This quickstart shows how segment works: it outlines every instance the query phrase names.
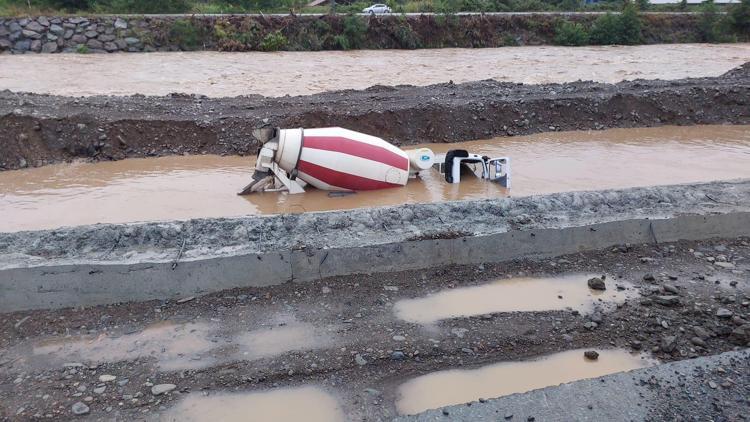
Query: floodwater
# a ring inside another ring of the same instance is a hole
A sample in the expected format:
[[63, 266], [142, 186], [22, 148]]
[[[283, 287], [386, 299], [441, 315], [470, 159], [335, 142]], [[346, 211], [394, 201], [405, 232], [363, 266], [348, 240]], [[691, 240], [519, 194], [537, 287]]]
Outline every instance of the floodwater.
[[211, 339], [210, 332], [213, 328], [207, 323], [197, 323], [177, 324], [169, 322], [161, 322], [148, 327], [142, 331], [117, 337], [106, 334], [101, 334], [95, 337], [83, 337], [48, 341], [33, 348], [33, 355], [45, 359], [61, 359], [65, 362], [81, 361], [103, 363], [148, 358], [155, 358], [159, 367], [167, 371], [193, 369], [209, 366], [215, 361], [208, 354], [216, 345]]
[[543, 46], [466, 49], [379, 50], [310, 52], [240, 53], [206, 52], [92, 55], [62, 54], [0, 55], [0, 89], [74, 96], [103, 95], [165, 95], [175, 92], [221, 97], [255, 94], [268, 96], [301, 95], [344, 89], [363, 89], [373, 85], [429, 85], [452, 80], [457, 83], [487, 79], [531, 84], [588, 80], [604, 82], [639, 79], [674, 79], [692, 77], [718, 76], [750, 60], [750, 44], [660, 44], [662, 45], [569, 47]]
[[226, 330], [213, 323], [198, 322], [180, 323], [165, 321], [151, 325], [140, 331], [126, 334], [105, 333], [95, 336], [84, 336], [51, 338], [33, 346], [31, 355], [26, 363], [36, 367], [56, 367], [65, 362], [91, 362], [100, 363], [126, 361], [141, 359], [155, 359], [157, 367], [163, 371], [174, 371], [203, 368], [226, 362], [239, 361], [251, 361], [269, 357], [279, 356], [292, 351], [312, 350], [324, 348], [333, 344], [334, 336], [323, 328], [304, 322], [299, 322], [285, 315], [275, 317], [269, 327], [246, 330], [248, 324], [239, 324], [240, 329]]
[[468, 370], [446, 370], [418, 377], [401, 385], [398, 390], [399, 396], [396, 405], [398, 412], [402, 414], [414, 414], [430, 409], [475, 401], [481, 398], [493, 398], [537, 389], [583, 379], [587, 379], [653, 365], [654, 361], [624, 350], [616, 349], [598, 350], [599, 358], [595, 361], [586, 359], [583, 354], [586, 349], [578, 349], [555, 354], [532, 361], [504, 362]]
[[[421, 298], [400, 300], [394, 304], [394, 312], [400, 319], [421, 324], [431, 324], [444, 319], [502, 312], [525, 312], [559, 310], [570, 308], [584, 313], [592, 311], [597, 303], [606, 304], [621, 303], [638, 294], [630, 285], [621, 281], [605, 280], [608, 288], [604, 291], [588, 289], [587, 280], [595, 275], [579, 274], [545, 278], [515, 278], [497, 281], [484, 285], [446, 290]], [[625, 290], [618, 290], [615, 286], [622, 286]]]
[[406, 187], [364, 192], [338, 197], [329, 197], [327, 192], [311, 189], [304, 194], [267, 193], [245, 196], [236, 195], [250, 180], [254, 164], [253, 157], [183, 156], [126, 160], [114, 162], [61, 164], [31, 169], [0, 172], [0, 231], [9, 232], [88, 224], [184, 219], [206, 217], [227, 217], [256, 214], [292, 213], [431, 202], [540, 194], [571, 191], [701, 182], [750, 177], [750, 126], [716, 126], [664, 127], [595, 131], [557, 132], [448, 144], [426, 144], [437, 153], [459, 148], [491, 156], [509, 156], [512, 161], [512, 188], [510, 193], [497, 184], [468, 176], [459, 184], [447, 184], [436, 171], [423, 172], [419, 179], [411, 180]]
[[231, 422], [263, 422], [267, 421], [286, 422], [304, 421], [309, 422], [341, 422], [345, 420], [342, 408], [334, 397], [320, 388], [311, 386], [293, 388], [269, 390], [269, 391], [245, 393], [220, 393], [215, 395], [205, 396], [198, 393], [190, 394], [176, 405], [164, 413], [160, 419], [166, 422], [198, 422], [212, 421]]

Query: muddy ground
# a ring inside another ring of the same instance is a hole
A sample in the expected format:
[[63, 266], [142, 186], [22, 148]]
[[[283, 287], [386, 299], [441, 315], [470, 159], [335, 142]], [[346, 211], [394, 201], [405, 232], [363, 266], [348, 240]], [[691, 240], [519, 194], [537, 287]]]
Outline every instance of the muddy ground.
[[[189, 392], [249, 391], [310, 384], [321, 386], [340, 400], [349, 420], [388, 420], [395, 416], [396, 386], [414, 376], [446, 368], [469, 367], [505, 360], [517, 360], [570, 349], [618, 347], [647, 353], [664, 362], [714, 354], [749, 345], [748, 306], [750, 302], [750, 238], [735, 238], [710, 241], [644, 245], [623, 245], [605, 250], [536, 261], [522, 260], [496, 265], [452, 266], [428, 270], [331, 278], [303, 284], [292, 283], [266, 288], [238, 289], [184, 301], [155, 301], [79, 309], [11, 313], [0, 316], [0, 415], [9, 420], [42, 417], [64, 420], [72, 418], [72, 405], [80, 400], [89, 406], [91, 419], [139, 420], [156, 418]], [[444, 320], [431, 328], [395, 319], [392, 308], [397, 299], [419, 297], [439, 290], [479, 284], [496, 278], [573, 273], [606, 274], [608, 290], [630, 282], [641, 295], [623, 304], [586, 313], [568, 311], [500, 313]], [[86, 336], [90, 341], [101, 336], [127, 336], [160, 321], [217, 326], [208, 338], [219, 346], [208, 353], [180, 357], [188, 369], [164, 369], [151, 357], [112, 362], [68, 361], [61, 354], [49, 359], [35, 354], [33, 349], [65, 336]], [[262, 327], [271, 328], [300, 325], [328, 340], [307, 349], [242, 360], [231, 354], [233, 335]], [[699, 419], [736, 420], [744, 406], [716, 406], [710, 402], [692, 404], [691, 410]], [[688, 397], [667, 397], [663, 403], [649, 403], [654, 414], [670, 414], [666, 407], [688, 402]], [[151, 393], [151, 384], [174, 383], [177, 389], [159, 397]], [[117, 382], [99, 381], [100, 375], [115, 375]], [[746, 385], [749, 373], [740, 373], [737, 383]]]
[[462, 84], [449, 83], [423, 87], [403, 86], [391, 87], [377, 86], [361, 91], [330, 92], [308, 96], [273, 98], [254, 96], [216, 99], [188, 95], [72, 98], [0, 91], [0, 171], [76, 159], [107, 160], [176, 154], [255, 154], [260, 144], [252, 136], [253, 129], [267, 124], [288, 127], [341, 126], [381, 136], [397, 145], [407, 145], [428, 142], [447, 142], [563, 130], [578, 130], [665, 125], [722, 124], [750, 124], [750, 65], [745, 65], [720, 77], [661, 81], [641, 80], [611, 84], [586, 82], [540, 85], [526, 85], [486, 81]]

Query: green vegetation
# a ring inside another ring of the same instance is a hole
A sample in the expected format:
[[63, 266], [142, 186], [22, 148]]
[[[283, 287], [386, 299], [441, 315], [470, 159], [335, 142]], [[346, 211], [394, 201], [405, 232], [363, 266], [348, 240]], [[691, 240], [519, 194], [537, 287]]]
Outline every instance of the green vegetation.
[[173, 23], [168, 33], [168, 39], [171, 44], [177, 45], [184, 50], [196, 50], [201, 46], [206, 34], [202, 27], [198, 26], [191, 19], [176, 19]]
[[570, 22], [564, 22], [556, 29], [556, 34], [553, 42], [558, 45], [571, 46], [580, 46], [589, 44], [589, 34], [585, 27], [582, 24]]
[[273, 31], [275, 32], [268, 33], [263, 39], [260, 44], [260, 50], [269, 52], [272, 51], [277, 51], [283, 49], [287, 44], [287, 40], [285, 36], [279, 31]]
[[343, 20], [343, 32], [340, 34], [334, 37], [335, 44], [341, 49], [345, 50], [361, 48], [364, 43], [367, 31], [367, 25], [365, 21], [362, 17], [354, 15], [348, 15]]

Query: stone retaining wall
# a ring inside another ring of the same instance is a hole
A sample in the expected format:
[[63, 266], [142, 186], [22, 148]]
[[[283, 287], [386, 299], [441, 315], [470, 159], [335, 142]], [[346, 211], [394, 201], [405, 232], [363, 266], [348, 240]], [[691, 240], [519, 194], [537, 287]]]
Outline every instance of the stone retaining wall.
[[[541, 45], [553, 43], [556, 28], [563, 20], [578, 22], [588, 26], [597, 18], [596, 14], [565, 14], [424, 15], [355, 17], [363, 23], [353, 22], [352, 16], [336, 15], [145, 15], [101, 16], [0, 18], [0, 53], [49, 53], [72, 52], [85, 53], [208, 50], [230, 51], [275, 50], [309, 51], [315, 50], [355, 49], [469, 47], [499, 47], [509, 45]], [[698, 14], [649, 13], [641, 16], [643, 24], [643, 43], [699, 42], [700, 38], [697, 30]]]

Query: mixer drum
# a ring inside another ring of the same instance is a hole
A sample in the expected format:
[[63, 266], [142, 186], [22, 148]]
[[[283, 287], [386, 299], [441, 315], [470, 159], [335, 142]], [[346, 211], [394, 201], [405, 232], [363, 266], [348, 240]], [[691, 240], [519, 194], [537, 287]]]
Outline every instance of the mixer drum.
[[273, 159], [282, 169], [315, 187], [324, 190], [344, 190], [348, 191], [371, 190], [402, 186], [408, 183], [410, 164], [407, 153], [380, 138], [341, 128], [298, 129], [280, 129], [278, 150]]

